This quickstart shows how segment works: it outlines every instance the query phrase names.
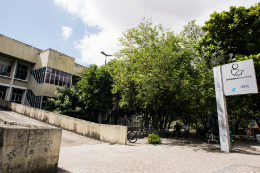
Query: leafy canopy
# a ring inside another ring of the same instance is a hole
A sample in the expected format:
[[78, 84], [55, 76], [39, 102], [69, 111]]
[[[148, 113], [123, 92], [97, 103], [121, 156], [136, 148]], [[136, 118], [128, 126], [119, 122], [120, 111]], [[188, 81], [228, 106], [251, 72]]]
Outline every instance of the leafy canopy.
[[244, 55], [248, 56], [252, 54], [256, 54], [260, 53], [260, 15], [260, 3], [256, 4], [256, 5], [249, 8], [241, 7], [237, 7], [231, 6], [229, 11], [224, 11], [220, 13], [214, 12], [209, 20], [205, 22], [205, 24], [202, 28], [206, 33], [199, 43], [198, 48], [200, 54], [204, 54], [208, 62], [215, 56], [213, 55], [219, 54], [220, 50], [224, 52], [225, 63], [238, 55]]

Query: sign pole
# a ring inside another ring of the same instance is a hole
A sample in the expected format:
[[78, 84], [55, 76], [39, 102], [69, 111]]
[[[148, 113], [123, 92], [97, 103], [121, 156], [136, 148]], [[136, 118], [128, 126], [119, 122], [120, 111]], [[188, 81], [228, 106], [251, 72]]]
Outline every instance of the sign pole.
[[227, 109], [226, 104], [226, 100], [225, 96], [223, 92], [223, 88], [222, 73], [221, 66], [219, 66], [213, 68], [214, 79], [216, 96], [217, 110], [218, 115], [219, 131], [220, 143], [221, 147], [221, 151], [228, 152], [230, 152], [230, 138], [228, 120]]

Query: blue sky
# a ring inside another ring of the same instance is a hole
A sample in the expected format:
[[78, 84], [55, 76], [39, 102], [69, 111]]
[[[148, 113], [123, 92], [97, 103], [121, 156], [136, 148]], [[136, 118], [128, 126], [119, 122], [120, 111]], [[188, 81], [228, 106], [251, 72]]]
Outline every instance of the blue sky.
[[[72, 57], [76, 59], [76, 63], [86, 65], [94, 63], [100, 65], [104, 64], [104, 56], [99, 52], [103, 51], [109, 54], [113, 54], [121, 48], [117, 46], [118, 39], [126, 29], [137, 26], [142, 17], [152, 18], [154, 24], [162, 24], [165, 28], [169, 28], [176, 33], [180, 32], [183, 26], [193, 19], [197, 20], [198, 24], [203, 25], [204, 21], [209, 19], [209, 15], [215, 11], [219, 12], [224, 10], [228, 10], [230, 5], [237, 6], [244, 6], [248, 8], [258, 2], [254, 0], [221, 0], [217, 1], [213, 0], [163, 0], [159, 1], [153, 0], [133, 0], [129, 1], [119, 0], [26, 0], [0, 0], [0, 34], [4, 35], [17, 40], [38, 48], [44, 50], [51, 48]], [[62, 27], [69, 27], [72, 32], [66, 40], [62, 34]]]
[[[4, 35], [38, 48], [44, 50], [51, 48], [63, 53], [69, 56], [76, 58], [77, 60], [81, 58], [78, 49], [74, 48], [74, 41], [81, 39], [86, 29], [92, 32], [96, 32], [95, 29], [87, 26], [78, 18], [73, 15], [68, 13], [61, 8], [55, 5], [54, 1], [50, 0], [7, 0], [1, 0], [0, 21], [0, 34]], [[61, 26], [68, 26], [73, 28], [73, 35], [66, 40], [64, 40], [61, 31]], [[83, 66], [88, 64], [83, 62]]]

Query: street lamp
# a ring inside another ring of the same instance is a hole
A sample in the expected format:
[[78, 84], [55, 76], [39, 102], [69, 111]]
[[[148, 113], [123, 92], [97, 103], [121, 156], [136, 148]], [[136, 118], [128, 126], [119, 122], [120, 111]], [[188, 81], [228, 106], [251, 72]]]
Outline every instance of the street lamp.
[[106, 56], [105, 62], [105, 66], [107, 61], [107, 56], [111, 56], [113, 55], [109, 55], [105, 53], [103, 51], [100, 53]]

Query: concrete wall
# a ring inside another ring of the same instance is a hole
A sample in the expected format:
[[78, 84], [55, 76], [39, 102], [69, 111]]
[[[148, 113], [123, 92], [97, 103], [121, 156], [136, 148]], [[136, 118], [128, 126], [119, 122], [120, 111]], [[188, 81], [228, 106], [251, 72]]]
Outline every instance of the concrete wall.
[[17, 173], [40, 172], [56, 172], [58, 164], [60, 150], [62, 129], [45, 127], [44, 126], [40, 127], [32, 125], [19, 123], [20, 122], [10, 122], [0, 119], [0, 173]]
[[74, 66], [74, 74], [73, 72], [74, 75], [79, 76], [79, 73], [83, 71], [82, 70], [83, 68], [87, 68], [85, 67], [75, 63]]
[[27, 87], [27, 82], [25, 81], [20, 80], [16, 79], [14, 79], [13, 84], [14, 85], [23, 87]]
[[27, 89], [31, 89], [35, 95], [36, 96], [42, 96], [42, 95], [50, 97], [54, 97], [56, 98], [55, 92], [57, 91], [57, 88], [65, 88], [63, 87], [51, 84], [45, 83], [38, 84], [37, 82], [31, 74], [30, 75], [29, 80], [27, 85]]
[[96, 139], [105, 142], [111, 142], [125, 145], [127, 140], [127, 126], [111, 125], [104, 124], [100, 124], [83, 120], [78, 119], [63, 115], [57, 114], [39, 109], [34, 108], [27, 106], [13, 103], [4, 101], [5, 100], [0, 100], [0, 106], [32, 118], [36, 119], [63, 129], [71, 131], [81, 135]]
[[36, 63], [33, 67], [32, 65], [32, 70], [31, 68], [32, 71], [43, 67], [47, 67], [49, 55], [49, 50], [45, 50], [47, 51], [43, 51], [39, 54], [41, 55], [38, 55]]
[[15, 40], [0, 34], [0, 52], [9, 55], [34, 63], [36, 63], [36, 62], [38, 55], [42, 50], [36, 48], [31, 46]]
[[47, 66], [53, 68], [70, 74], [74, 74], [74, 65], [75, 59], [73, 58], [56, 51], [51, 49], [49, 49], [49, 57]]
[[0, 83], [7, 84], [9, 85], [11, 81], [11, 78], [8, 78], [0, 76]]

